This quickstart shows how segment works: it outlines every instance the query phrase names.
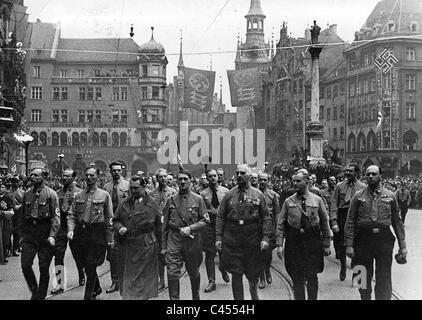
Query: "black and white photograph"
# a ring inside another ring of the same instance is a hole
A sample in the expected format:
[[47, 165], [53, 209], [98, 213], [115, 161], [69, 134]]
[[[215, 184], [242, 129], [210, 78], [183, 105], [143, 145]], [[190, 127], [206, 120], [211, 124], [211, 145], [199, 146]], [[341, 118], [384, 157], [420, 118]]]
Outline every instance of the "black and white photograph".
[[[25, 300], [161, 301], [154, 309], [169, 318], [256, 316], [255, 301], [324, 300], [422, 300], [422, 141], [422, 0], [0, 0], [0, 301]], [[210, 301], [184, 306], [183, 301]]]

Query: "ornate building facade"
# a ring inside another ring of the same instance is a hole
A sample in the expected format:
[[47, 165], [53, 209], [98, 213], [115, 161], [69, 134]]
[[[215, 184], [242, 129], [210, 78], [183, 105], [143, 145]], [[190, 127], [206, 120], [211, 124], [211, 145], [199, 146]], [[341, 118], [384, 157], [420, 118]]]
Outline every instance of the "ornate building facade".
[[25, 160], [24, 156], [23, 145], [15, 139], [14, 134], [21, 129], [25, 105], [26, 78], [25, 73], [26, 51], [23, 49], [28, 46], [31, 29], [23, 0], [1, 0], [0, 3], [0, 165], [6, 165], [11, 173], [25, 173]]
[[[32, 161], [42, 161], [52, 169], [54, 175], [59, 175], [62, 165], [69, 166], [81, 173], [85, 167], [93, 163], [103, 172], [107, 172], [109, 163], [118, 159], [124, 163], [128, 175], [139, 170], [153, 173], [158, 167], [156, 154], [159, 146], [157, 141], [158, 133], [165, 125], [165, 116], [167, 105], [165, 92], [167, 60], [163, 46], [154, 40], [153, 34], [150, 41], [140, 46], [131, 39], [66, 39], [61, 37], [60, 25], [38, 22], [33, 25], [31, 44], [32, 53], [28, 69], [28, 97], [25, 117], [34, 140], [30, 148]], [[59, 153], [64, 155], [63, 163], [57, 159]]]

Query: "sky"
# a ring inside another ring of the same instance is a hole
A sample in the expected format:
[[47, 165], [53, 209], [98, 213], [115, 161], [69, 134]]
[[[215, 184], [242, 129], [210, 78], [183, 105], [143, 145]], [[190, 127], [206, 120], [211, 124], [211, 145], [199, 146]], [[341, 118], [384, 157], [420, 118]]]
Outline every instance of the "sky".
[[[154, 38], [164, 46], [169, 63], [167, 67], [167, 82], [172, 83], [177, 71], [180, 37], [183, 33], [184, 64], [188, 67], [216, 71], [216, 92], [219, 92], [220, 76], [223, 87], [223, 103], [230, 107], [229, 89], [226, 70], [234, 70], [234, 64], [238, 34], [244, 42], [246, 38], [246, 18], [250, 5], [250, 0], [101, 0], [24, 0], [25, 4], [28, 8], [29, 20], [34, 21], [38, 18], [43, 22], [54, 23], [61, 22], [61, 34], [63, 38], [129, 38], [130, 27], [133, 23], [135, 36], [134, 41], [140, 45], [151, 40], [151, 26], [154, 26]], [[379, 1], [375, 0], [261, 0], [261, 7], [266, 16], [264, 24], [265, 38], [270, 40], [273, 33], [276, 42], [279, 38], [280, 27], [285, 20], [292, 37], [303, 37], [305, 29], [313, 24], [313, 19], [323, 29], [332, 24], [337, 24], [339, 36], [346, 41], [352, 41], [355, 33], [364, 25], [366, 19]]]

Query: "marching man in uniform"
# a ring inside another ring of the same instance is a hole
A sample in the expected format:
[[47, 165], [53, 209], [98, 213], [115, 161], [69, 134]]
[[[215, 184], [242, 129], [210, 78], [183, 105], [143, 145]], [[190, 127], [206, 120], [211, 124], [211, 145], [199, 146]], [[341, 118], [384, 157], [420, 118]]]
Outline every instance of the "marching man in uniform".
[[[208, 210], [210, 219], [210, 224], [206, 225], [203, 234], [203, 246], [205, 253], [205, 264], [209, 283], [205, 290], [206, 293], [216, 290], [215, 275], [215, 257], [217, 252], [215, 246], [216, 238], [215, 240], [216, 230], [216, 220], [219, 207], [224, 196], [228, 191], [228, 189], [218, 184], [218, 179], [217, 170], [211, 169], [207, 171], [207, 176], [209, 187], [199, 194], [204, 200]], [[222, 274], [223, 280], [227, 283], [230, 281], [229, 276], [222, 266], [221, 251], [220, 253], [220, 264], [219, 268]]]
[[[33, 188], [27, 191], [24, 196], [23, 201], [22, 211], [18, 221], [19, 229], [22, 233], [21, 243], [22, 247], [21, 264], [24, 277], [32, 294], [31, 300], [44, 300], [47, 294], [50, 276], [49, 275], [49, 268], [53, 255], [56, 236], [60, 227], [60, 213], [58, 197], [56, 192], [45, 185], [44, 181], [49, 173], [43, 168], [34, 168], [30, 174], [30, 178], [33, 184]], [[40, 274], [38, 285], [32, 268], [33, 260], [38, 254]]]
[[179, 300], [180, 294], [180, 287], [179, 278], [181, 274], [181, 270], [184, 263], [191, 282], [192, 300], [200, 300], [199, 290], [200, 288], [200, 274], [199, 269], [203, 259], [202, 254], [200, 231], [209, 223], [209, 219], [206, 207], [203, 198], [190, 190], [192, 177], [190, 173], [186, 171], [180, 171], [177, 177], [179, 188], [179, 193], [168, 199], [164, 212], [163, 234], [162, 247], [162, 254], [166, 255], [166, 260], [169, 296], [171, 300]]
[[372, 290], [372, 281], [374, 270], [374, 259], [375, 261], [375, 275], [376, 279], [375, 292], [375, 300], [391, 300], [392, 292], [392, 283], [391, 276], [392, 256], [395, 239], [389, 227], [392, 226], [398, 239], [399, 249], [399, 254], [406, 260], [407, 252], [405, 238], [405, 232], [402, 220], [399, 215], [399, 207], [394, 193], [383, 187], [380, 183], [381, 178], [379, 166], [369, 166], [366, 171], [368, 186], [355, 194], [351, 201], [350, 208], [348, 213], [344, 231], [345, 235], [344, 241], [346, 246], [346, 255], [354, 259], [355, 266], [363, 266], [366, 270], [366, 289], [363, 287], [359, 289], [362, 300], [371, 300]]
[[71, 240], [77, 254], [83, 265], [87, 277], [84, 298], [84, 300], [91, 300], [96, 298], [102, 292], [97, 275], [96, 268], [104, 263], [106, 252], [108, 246], [113, 247], [112, 225], [113, 213], [113, 204], [109, 193], [97, 187], [98, 175], [98, 170], [94, 168], [88, 168], [85, 173], [87, 186], [85, 190], [75, 195], [75, 199], [72, 204], [68, 217], [68, 239]]
[[296, 300], [305, 300], [305, 285], [307, 290], [308, 300], [317, 300], [318, 290], [318, 278], [317, 274], [322, 272], [324, 267], [324, 260], [323, 255], [327, 256], [330, 255], [330, 231], [328, 214], [324, 203], [322, 199], [308, 190], [308, 184], [309, 176], [301, 172], [297, 172], [292, 178], [296, 193], [285, 200], [281, 210], [277, 225], [276, 235], [277, 249], [277, 254], [280, 259], [285, 259], [285, 267], [293, 282], [293, 289]]
[[258, 300], [259, 298], [257, 289], [259, 276], [265, 268], [265, 256], [264, 251], [268, 250], [270, 239], [272, 234], [271, 227], [271, 219], [269, 215], [265, 197], [262, 192], [257, 189], [250, 186], [249, 181], [251, 173], [251, 169], [247, 164], [238, 165], [236, 172], [238, 185], [226, 193], [221, 203], [217, 217], [216, 228], [216, 247], [218, 251], [222, 251], [223, 261], [223, 268], [227, 271], [232, 274], [232, 288], [234, 300], [244, 300], [243, 280], [242, 280], [244, 273], [249, 282], [249, 288], [252, 300]]

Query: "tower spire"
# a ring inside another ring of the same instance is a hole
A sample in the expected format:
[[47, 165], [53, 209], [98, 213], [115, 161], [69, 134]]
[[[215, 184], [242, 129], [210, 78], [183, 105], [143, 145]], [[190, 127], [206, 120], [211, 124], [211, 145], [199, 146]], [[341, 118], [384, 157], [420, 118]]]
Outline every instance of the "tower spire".
[[183, 40], [182, 29], [180, 29], [180, 48], [179, 61], [177, 67], [179, 68], [184, 67], [183, 56]]
[[221, 109], [223, 104], [222, 89], [222, 78], [221, 76], [219, 77], [220, 81], [220, 107]]

